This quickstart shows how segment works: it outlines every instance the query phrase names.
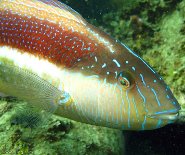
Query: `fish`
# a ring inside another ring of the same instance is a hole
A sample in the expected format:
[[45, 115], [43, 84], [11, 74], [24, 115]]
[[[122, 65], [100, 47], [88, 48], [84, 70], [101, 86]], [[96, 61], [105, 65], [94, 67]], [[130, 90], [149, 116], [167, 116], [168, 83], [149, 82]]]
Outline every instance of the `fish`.
[[123, 130], [149, 130], [156, 129], [175, 122], [178, 118], [178, 114], [180, 109], [180, 105], [160, 75], [144, 60], [123, 43], [113, 38], [109, 35], [87, 22], [81, 15], [70, 7], [56, 0], [0, 0], [0, 92], [4, 94], [8, 94], [22, 99], [35, 106], [60, 116], [84, 123]]

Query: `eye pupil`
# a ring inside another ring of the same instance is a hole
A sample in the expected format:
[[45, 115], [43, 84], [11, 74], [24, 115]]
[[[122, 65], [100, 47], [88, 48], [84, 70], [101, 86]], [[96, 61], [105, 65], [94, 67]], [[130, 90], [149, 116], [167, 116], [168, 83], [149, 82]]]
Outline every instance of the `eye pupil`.
[[126, 87], [126, 88], [130, 86], [130, 82], [124, 77], [120, 76], [119, 79], [120, 84], [125, 87]]
[[121, 80], [120, 78], [120, 83], [124, 86], [126, 86], [126, 81], [122, 78]]
[[120, 72], [118, 75], [118, 81], [124, 89], [128, 89], [129, 88], [130, 89], [133, 85], [133, 79], [131, 75], [127, 72]]

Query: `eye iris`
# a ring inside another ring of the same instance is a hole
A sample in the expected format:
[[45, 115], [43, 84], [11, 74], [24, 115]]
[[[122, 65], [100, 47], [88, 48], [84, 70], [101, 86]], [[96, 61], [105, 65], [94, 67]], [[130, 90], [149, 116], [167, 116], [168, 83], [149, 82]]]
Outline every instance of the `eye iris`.
[[125, 80], [122, 78], [120, 78], [120, 83], [125, 86], [126, 84]]
[[129, 81], [125, 78], [124, 77], [120, 77], [119, 80], [121, 84], [125, 87], [129, 87], [130, 85]]

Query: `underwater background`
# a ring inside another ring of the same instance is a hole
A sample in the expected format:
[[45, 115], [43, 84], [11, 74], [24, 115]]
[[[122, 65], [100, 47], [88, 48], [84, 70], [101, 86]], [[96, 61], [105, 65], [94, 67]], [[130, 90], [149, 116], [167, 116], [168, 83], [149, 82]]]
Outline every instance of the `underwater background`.
[[[93, 154], [104, 155], [117, 155], [121, 154], [130, 155], [134, 154], [161, 155], [170, 154], [168, 155], [184, 154], [185, 134], [185, 122], [182, 117], [180, 121], [157, 130], [137, 132], [132, 131], [123, 131], [94, 126], [76, 122], [71, 120], [62, 118], [54, 115], [48, 118], [47, 122], [39, 124], [39, 120], [32, 126], [27, 127], [25, 124], [29, 119], [25, 113], [18, 113], [20, 107], [26, 112], [26, 103], [17, 99], [12, 97], [1, 98], [0, 103], [0, 154], [15, 154], [20, 155], [24, 154], [43, 155], [88, 155]], [[98, 0], [100, 1], [92, 0], [63, 0], [61, 1], [70, 6], [82, 15], [86, 20], [127, 45], [134, 51], [148, 62], [163, 78], [172, 90], [183, 109], [185, 109], [185, 0]], [[182, 111], [181, 116], [185, 115]]]

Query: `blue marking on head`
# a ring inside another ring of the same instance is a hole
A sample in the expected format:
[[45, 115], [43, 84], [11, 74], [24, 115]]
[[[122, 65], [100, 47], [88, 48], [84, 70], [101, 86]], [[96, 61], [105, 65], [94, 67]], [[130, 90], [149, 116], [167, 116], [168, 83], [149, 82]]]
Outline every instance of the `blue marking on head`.
[[128, 103], [128, 128], [132, 127], [130, 125], [130, 101], [128, 97], [128, 92], [129, 90], [126, 91], [126, 96]]
[[119, 72], [115, 71], [116, 76], [114, 77], [117, 78], [118, 73]]
[[140, 95], [143, 100], [143, 105], [146, 112], [148, 112], [148, 109], [146, 107], [146, 98], [145, 97], [141, 92], [137, 84], [136, 83], [136, 87]]
[[175, 105], [177, 104], [175, 101], [171, 102]]
[[167, 84], [166, 89], [166, 91], [170, 90], [169, 86]]
[[156, 73], [148, 64], [135, 53], [129, 48], [124, 44], [121, 42], [122, 45], [132, 54], [136, 57], [140, 59], [153, 73]]
[[144, 84], [145, 87], [146, 85], [146, 83], [142, 74], [140, 74], [141, 79], [143, 84]]
[[165, 114], [172, 113], [176, 113], [180, 110], [178, 109], [171, 109], [169, 110], [160, 111], [153, 113], [156, 115]]
[[102, 66], [102, 68], [105, 68], [106, 67], [106, 63], [105, 62]]
[[[122, 100], [121, 104], [122, 102], [120, 109], [124, 109], [125, 110], [124, 104], [125, 106], [125, 104], [123, 96], [123, 91], [122, 86], [121, 88], [118, 84], [117, 86], [119, 89], [121, 93], [121, 102]], [[123, 120], [123, 119], [122, 115], [120, 115], [121, 119], [121, 123]]]
[[158, 104], [158, 106], [161, 106], [161, 104], [157, 96], [157, 94], [153, 88], [151, 88], [151, 89], [155, 96], [156, 100]]
[[138, 91], [143, 100], [144, 103], [146, 103], [146, 100], [144, 96], [141, 92], [137, 84], [136, 86]]
[[121, 66], [119, 62], [115, 59], [113, 59], [113, 61], [117, 66], [118, 67], [120, 68]]
[[134, 97], [132, 98], [134, 105], [134, 106], [136, 113], [137, 118], [139, 118], [139, 116], [137, 108]]
[[135, 71], [136, 70], [135, 67], [132, 67], [132, 70]]

